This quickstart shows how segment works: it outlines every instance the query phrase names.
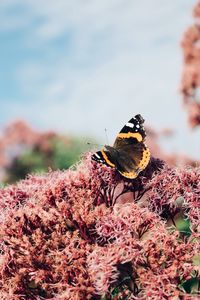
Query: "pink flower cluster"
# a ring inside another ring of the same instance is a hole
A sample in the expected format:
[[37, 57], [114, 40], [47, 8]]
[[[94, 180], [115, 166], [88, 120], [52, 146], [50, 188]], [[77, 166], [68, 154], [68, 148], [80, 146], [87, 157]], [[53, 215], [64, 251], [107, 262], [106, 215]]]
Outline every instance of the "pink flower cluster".
[[192, 167], [184, 168], [170, 168], [166, 166], [160, 173], [151, 180], [149, 184], [151, 188], [148, 193], [148, 205], [151, 210], [159, 212], [159, 214], [164, 214], [171, 217], [177, 214], [182, 209], [185, 213], [185, 214], [191, 223], [191, 228], [194, 232], [200, 229], [200, 191], [200, 172], [199, 168], [190, 168]]
[[[199, 201], [200, 189], [200, 174], [198, 169], [190, 169], [170, 168], [164, 165], [162, 161], [152, 158], [147, 168], [134, 180], [125, 179], [115, 170], [91, 161], [90, 152], [75, 168], [65, 171], [52, 172], [42, 176], [30, 176], [16, 185], [12, 185], [0, 190], [0, 300], [28, 300], [51, 299], [55, 300], [82, 299], [148, 299], [159, 300], [198, 299], [198, 288], [190, 286], [189, 291], [187, 285], [194, 280], [198, 280], [199, 273], [200, 235]], [[181, 213], [190, 223], [190, 234], [186, 235], [176, 227], [176, 216]]]
[[199, 24], [200, 16], [200, 1], [198, 1], [193, 11], [193, 15], [195, 19], [195, 23], [188, 28], [183, 37], [182, 44], [184, 59], [183, 73], [182, 77], [181, 90], [183, 96], [184, 104], [188, 112], [189, 125], [193, 128], [200, 125], [200, 103], [199, 99], [200, 95], [199, 91], [200, 85], [200, 22]]

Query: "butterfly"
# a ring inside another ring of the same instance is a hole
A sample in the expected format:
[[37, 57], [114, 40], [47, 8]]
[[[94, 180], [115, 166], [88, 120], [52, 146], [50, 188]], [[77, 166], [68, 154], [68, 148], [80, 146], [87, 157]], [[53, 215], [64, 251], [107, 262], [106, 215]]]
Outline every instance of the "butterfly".
[[93, 154], [91, 158], [96, 162], [105, 164], [110, 167], [114, 168], [123, 176], [127, 178], [132, 179], [136, 178], [140, 172], [146, 168], [149, 162], [150, 158], [150, 151], [144, 142], [145, 140], [146, 134], [145, 130], [143, 126], [144, 120], [140, 114], [138, 114], [128, 121], [118, 134], [115, 141], [113, 146], [105, 145], [105, 149], [100, 150]]

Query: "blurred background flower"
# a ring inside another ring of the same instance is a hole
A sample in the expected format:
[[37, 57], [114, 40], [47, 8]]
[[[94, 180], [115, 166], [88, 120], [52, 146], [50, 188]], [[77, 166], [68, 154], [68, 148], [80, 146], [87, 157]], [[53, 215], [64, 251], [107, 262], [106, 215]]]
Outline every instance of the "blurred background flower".
[[88, 149], [88, 145], [79, 138], [62, 135], [51, 131], [39, 132], [30, 128], [25, 122], [19, 120], [12, 123], [4, 129], [3, 134], [0, 140], [0, 159], [1, 180], [7, 183], [11, 183], [24, 178], [30, 173], [44, 172], [49, 170], [66, 169], [73, 165], [76, 161], [80, 159], [80, 155]]

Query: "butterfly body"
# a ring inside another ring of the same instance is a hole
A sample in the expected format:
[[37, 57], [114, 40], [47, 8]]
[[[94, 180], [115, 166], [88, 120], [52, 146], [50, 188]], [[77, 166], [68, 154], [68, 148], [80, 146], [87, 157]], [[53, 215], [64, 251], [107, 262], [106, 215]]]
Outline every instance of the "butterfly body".
[[136, 178], [141, 171], [146, 168], [149, 162], [150, 156], [150, 152], [148, 148], [144, 142], [146, 135], [145, 131], [143, 126], [144, 120], [141, 115], [137, 115], [126, 123], [126, 124], [118, 134], [113, 146], [105, 145], [105, 149], [99, 151], [92, 155], [92, 159], [100, 163], [103, 163], [115, 169], [125, 177], [132, 179]]

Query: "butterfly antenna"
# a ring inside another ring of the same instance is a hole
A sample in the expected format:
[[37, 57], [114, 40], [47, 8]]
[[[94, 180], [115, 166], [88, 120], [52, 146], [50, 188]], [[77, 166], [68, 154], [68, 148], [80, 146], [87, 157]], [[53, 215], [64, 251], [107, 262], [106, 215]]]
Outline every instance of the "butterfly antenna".
[[109, 144], [108, 136], [107, 132], [107, 128], [103, 129], [105, 130], [106, 142], [108, 146]]
[[91, 142], [87, 142], [87, 145], [94, 146], [96, 146], [101, 147], [99, 146], [104, 147], [104, 145], [92, 143]]

